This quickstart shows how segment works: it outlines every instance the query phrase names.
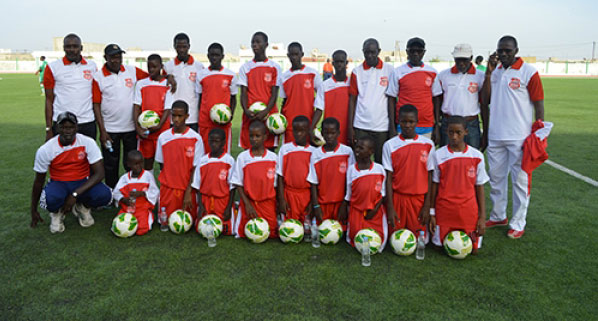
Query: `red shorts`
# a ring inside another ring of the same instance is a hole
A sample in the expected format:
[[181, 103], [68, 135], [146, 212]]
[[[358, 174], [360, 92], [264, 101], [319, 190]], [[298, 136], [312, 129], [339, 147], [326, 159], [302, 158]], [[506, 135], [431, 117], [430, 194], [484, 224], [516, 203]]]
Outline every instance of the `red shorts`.
[[[176, 210], [182, 209], [184, 196], [185, 191], [180, 189], [170, 188], [163, 185], [160, 188], [160, 201], [159, 199], [160, 208], [165, 206], [168, 217]], [[194, 225], [197, 217], [197, 195], [194, 189], [191, 193], [192, 203], [192, 209], [186, 209], [191, 215], [193, 219], [193, 223]]]
[[387, 240], [388, 229], [387, 220], [386, 214], [382, 205], [379, 211], [370, 220], [366, 220], [364, 216], [364, 211], [351, 206], [349, 209], [349, 215], [348, 213], [349, 221], [347, 234], [348, 242], [354, 247], [354, 243], [353, 241], [355, 236], [359, 231], [363, 229], [368, 228], [374, 229], [378, 233], [382, 240], [382, 244], [379, 251], [380, 252], [383, 250]]
[[393, 200], [394, 208], [400, 221], [395, 220], [395, 228], [390, 231], [391, 233], [397, 230], [406, 228], [417, 235], [418, 231], [422, 230], [426, 232], [426, 227], [418, 222], [418, 217], [424, 202], [425, 194], [416, 195], [404, 194], [393, 192]]
[[[320, 204], [320, 206], [322, 213], [322, 220], [330, 219], [339, 221], [338, 220], [338, 214], [341, 206], [343, 202], [339, 200], [339, 202]], [[338, 222], [340, 223], [342, 227], [344, 232], [346, 232], [347, 228], [347, 224], [343, 224], [342, 222]], [[321, 221], [317, 220], [317, 223], [321, 225]]]
[[[136, 219], [137, 219], [138, 223], [138, 227], [135, 235], [144, 235], [150, 230], [153, 223], [153, 214], [152, 212], [153, 208], [136, 207], [136, 211], [133, 214]], [[119, 215], [122, 213], [127, 213], [126, 209], [121, 208], [117, 215]], [[122, 203], [121, 206], [122, 208]]]
[[311, 198], [311, 192], [310, 188], [302, 189], [298, 189], [292, 188], [285, 186], [285, 190], [284, 192], [286, 201], [290, 209], [286, 213], [285, 219], [295, 219], [304, 222], [307, 211], [307, 207], [309, 206]]
[[210, 131], [215, 128], [221, 128], [224, 130], [226, 137], [226, 142], [224, 146], [224, 153], [230, 152], [231, 148], [231, 142], [232, 138], [231, 125], [229, 124], [223, 126], [221, 125], [214, 124], [211, 126], [203, 127], [199, 127], [199, 133], [203, 141], [205, 154], [211, 153], [211, 150], [208, 141]]
[[[268, 222], [270, 231], [269, 238], [278, 238], [278, 228], [276, 202], [276, 198], [272, 198], [261, 201], [251, 201], [253, 206], [256, 211], [258, 216], [264, 219]], [[235, 226], [236, 232], [236, 236], [244, 238], [246, 233], [244, 232], [246, 223], [250, 220], [246, 213], [244, 201], [240, 201], [240, 207], [238, 216], [236, 218]]]
[[442, 246], [444, 244], [444, 240], [447, 234], [451, 232], [451, 231], [460, 230], [466, 233], [472, 240], [474, 250], [475, 249], [479, 249], [480, 242], [479, 241], [481, 236], [474, 235], [476, 228], [470, 229], [466, 229], [458, 227], [454, 227], [437, 225], [436, 228], [436, 232], [433, 237], [433, 243], [438, 246]]
[[141, 153], [144, 159], [150, 159], [155, 157], [156, 148], [157, 144], [157, 138], [155, 139], [148, 138], [146, 139], [138, 139], [138, 149]]
[[231, 205], [231, 212], [230, 219], [226, 221], [224, 219], [224, 213], [229, 200], [229, 196], [223, 197], [216, 197], [205, 195], [201, 195], [201, 199], [206, 211], [202, 217], [209, 214], [217, 215], [223, 222], [223, 228], [222, 235], [233, 235], [233, 229], [234, 215]]
[[[242, 123], [240, 135], [239, 140], [239, 146], [244, 149], [248, 149], [251, 147], [249, 139], [249, 126], [252, 121], [243, 113], [242, 119]], [[267, 130], [267, 138], [263, 145], [267, 148], [270, 148], [278, 146], [278, 136], [274, 135]], [[275, 113], [275, 108], [273, 108], [270, 114]]]

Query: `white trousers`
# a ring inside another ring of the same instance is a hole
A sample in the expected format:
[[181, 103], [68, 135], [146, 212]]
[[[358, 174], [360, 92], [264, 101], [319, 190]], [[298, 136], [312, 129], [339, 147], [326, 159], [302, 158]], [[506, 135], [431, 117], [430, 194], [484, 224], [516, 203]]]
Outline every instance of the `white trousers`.
[[512, 217], [509, 224], [511, 229], [521, 231], [525, 229], [527, 211], [530, 199], [527, 194], [528, 178], [526, 173], [521, 168], [522, 154], [522, 147], [524, 140], [506, 141], [498, 141], [490, 140], [487, 150], [487, 156], [489, 167], [489, 173], [491, 190], [490, 197], [493, 204], [493, 208], [490, 214], [490, 220], [496, 221], [500, 221], [507, 218], [506, 212], [508, 200], [508, 187], [507, 176], [511, 173], [512, 191]]

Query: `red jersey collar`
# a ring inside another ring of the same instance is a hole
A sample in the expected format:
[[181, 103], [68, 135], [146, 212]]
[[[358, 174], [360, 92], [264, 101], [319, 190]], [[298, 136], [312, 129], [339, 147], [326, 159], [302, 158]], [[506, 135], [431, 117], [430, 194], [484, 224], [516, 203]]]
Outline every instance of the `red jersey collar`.
[[[334, 153], [338, 151], [340, 147], [340, 143], [337, 142], [337, 146], [335, 148], [332, 152], [334, 152]], [[327, 153], [326, 149], [325, 151], [323, 144], [321, 148], [323, 153]]]
[[[377, 69], [382, 69], [383, 63], [381, 59], [379, 58], [378, 57], [378, 62], [376, 66], [374, 67]], [[364, 70], [369, 70], [371, 68], [365, 61], [362, 63]]]
[[[186, 64], [191, 65], [194, 63], [194, 59], [192, 55], [189, 55], [189, 57], [186, 63]], [[182, 61], [177, 58], [179, 57], [175, 57], [174, 62], [175, 60], [175, 65], [179, 65]]]
[[[519, 57], [516, 57], [516, 59], [514, 63], [510, 66], [508, 67], [512, 69], [518, 70], [520, 69], [524, 61]], [[499, 67], [500, 70], [503, 67], [502, 64]]]
[[[468, 146], [469, 145], [465, 144], [465, 149], [461, 152], [459, 153], [463, 153], [463, 154], [467, 152], [468, 148]], [[454, 153], [453, 149], [452, 151], [449, 145], [447, 145], [447, 148], [450, 153]]]
[[[401, 134], [399, 134], [399, 138], [404, 141], [408, 138], [403, 138], [405, 137]], [[416, 134], [414, 138], [411, 140], [415, 140], [414, 141], [418, 139], [418, 134]]]
[[[102, 66], [102, 71], [104, 76], [107, 77], [112, 73], [111, 71], [107, 69], [106, 64], [104, 64], [103, 68]], [[120, 72], [124, 72], [125, 70], [124, 66], [122, 64], [120, 67]]]
[[[473, 64], [471, 64], [469, 69], [468, 69], [466, 73], [469, 74], [474, 74], [476, 73], [476, 69], [473, 66]], [[451, 69], [451, 73], [455, 74], [460, 73], [455, 64]]]
[[[372, 170], [374, 166], [374, 162], [372, 161], [370, 161], [370, 168], [367, 170], [371, 171]], [[354, 165], [356, 167], [354, 168], [358, 171], [361, 171], [358, 166], [358, 164], [356, 161]]]
[[[64, 65], [69, 65], [73, 63], [72, 61], [68, 60], [68, 59], [65, 55], [62, 60]], [[80, 63], [84, 65], [88, 64], [87, 63], [87, 62], [83, 56], [81, 56], [81, 60]]]

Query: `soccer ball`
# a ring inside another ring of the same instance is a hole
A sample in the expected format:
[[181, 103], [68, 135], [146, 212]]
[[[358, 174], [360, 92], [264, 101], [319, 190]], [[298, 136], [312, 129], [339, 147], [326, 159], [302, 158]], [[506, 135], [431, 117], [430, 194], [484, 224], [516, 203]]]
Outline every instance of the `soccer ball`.
[[132, 236], [136, 233], [138, 226], [138, 222], [136, 218], [132, 214], [128, 213], [121, 213], [114, 218], [112, 224], [111, 230], [117, 237], [126, 238]]
[[264, 219], [259, 217], [254, 219], [249, 220], [245, 226], [245, 233], [246, 237], [254, 243], [262, 243], [268, 239], [270, 233], [269, 226], [268, 222]]
[[160, 117], [157, 112], [150, 110], [146, 110], [140, 114], [138, 118], [138, 122], [141, 127], [145, 129], [155, 126], [159, 125], [160, 121]]
[[325, 219], [319, 226], [320, 241], [324, 244], [336, 244], [341, 239], [343, 231], [341, 225], [338, 221], [331, 219]]
[[395, 254], [402, 256], [407, 256], [412, 254], [416, 249], [417, 241], [415, 236], [410, 230], [406, 229], [401, 229], [396, 231], [392, 234], [390, 242], [393, 250]]
[[210, 223], [214, 228], [214, 237], [217, 238], [222, 232], [223, 228], [223, 224], [221, 219], [216, 215], [212, 214], [208, 214], [201, 218], [198, 223], [196, 227], [196, 231], [205, 238], [207, 238], [207, 227]]
[[375, 230], [370, 228], [360, 230], [355, 236], [354, 239], [355, 248], [362, 254], [363, 246], [366, 237], [368, 238], [370, 247], [370, 254], [372, 255], [377, 253], [381, 249], [382, 240], [379, 234]]
[[279, 228], [279, 237], [283, 243], [298, 243], [302, 241], [304, 235], [304, 231], [303, 226], [298, 220], [294, 219], [288, 219], [281, 224]]
[[232, 115], [231, 110], [228, 105], [224, 104], [216, 104], [210, 108], [210, 119], [216, 124], [221, 124], [221, 125], [229, 123]]
[[287, 120], [285, 116], [280, 113], [275, 113], [270, 115], [267, 119], [267, 126], [270, 131], [271, 132], [276, 135], [278, 135], [284, 133], [287, 127]]
[[324, 145], [325, 141], [321, 133], [321, 131], [319, 128], [315, 128], [313, 132], [314, 140], [317, 145], [320, 146]]
[[459, 230], [455, 230], [447, 234], [444, 240], [444, 244], [443, 245], [445, 250], [450, 257], [456, 259], [463, 259], [469, 255], [472, 251], [473, 245], [470, 237], [464, 232]]
[[191, 215], [187, 212], [182, 210], [177, 210], [170, 214], [168, 221], [168, 224], [171, 231], [176, 234], [183, 234], [187, 232], [191, 228], [192, 224], [192, 219]]
[[262, 102], [259, 101], [254, 103], [248, 108], [251, 112], [257, 113], [266, 109], [267, 107], [267, 105]]

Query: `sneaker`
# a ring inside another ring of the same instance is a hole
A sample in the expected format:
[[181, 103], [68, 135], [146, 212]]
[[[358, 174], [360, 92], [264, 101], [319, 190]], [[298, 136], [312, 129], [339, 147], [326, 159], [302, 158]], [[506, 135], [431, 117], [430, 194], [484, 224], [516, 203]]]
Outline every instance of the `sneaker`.
[[56, 233], [60, 233], [64, 232], [65, 228], [64, 224], [63, 223], [65, 215], [60, 210], [56, 213], [49, 212], [51, 220], [51, 222], [49, 228], [51, 233], [55, 234]]
[[515, 229], [510, 229], [507, 234], [508, 237], [512, 239], [517, 239], [521, 238], [524, 233], [524, 230], [519, 231], [513, 230]]
[[94, 220], [91, 214], [91, 209], [87, 207], [81, 203], [77, 203], [73, 206], [72, 210], [73, 214], [78, 218], [79, 222], [79, 224], [83, 227], [89, 227], [93, 225], [94, 224]]
[[496, 221], [490, 220], [486, 221], [485, 226], [488, 228], [499, 226], [505, 226], [508, 224], [508, 220], [506, 217], [505, 219], [500, 221]]

